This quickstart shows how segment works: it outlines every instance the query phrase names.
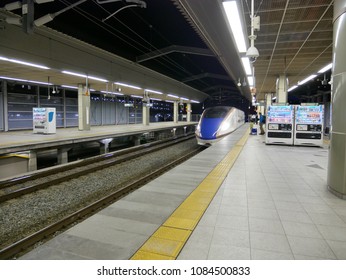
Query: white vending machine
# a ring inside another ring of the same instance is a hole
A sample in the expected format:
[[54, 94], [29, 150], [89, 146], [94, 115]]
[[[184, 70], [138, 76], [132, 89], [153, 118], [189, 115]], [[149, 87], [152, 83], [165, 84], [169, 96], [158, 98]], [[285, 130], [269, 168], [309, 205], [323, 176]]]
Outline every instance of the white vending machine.
[[324, 128], [323, 130], [324, 118], [324, 105], [298, 105], [295, 109], [295, 126], [294, 141], [294, 145], [320, 146], [324, 145], [323, 144], [323, 134]]
[[56, 133], [56, 109], [54, 108], [33, 108], [33, 132], [36, 133], [52, 134]]
[[293, 137], [294, 137], [293, 133], [294, 111], [294, 107], [291, 105], [272, 105], [267, 107], [266, 125], [266, 129], [265, 133], [266, 135], [266, 139], [265, 144], [280, 144], [293, 145]]

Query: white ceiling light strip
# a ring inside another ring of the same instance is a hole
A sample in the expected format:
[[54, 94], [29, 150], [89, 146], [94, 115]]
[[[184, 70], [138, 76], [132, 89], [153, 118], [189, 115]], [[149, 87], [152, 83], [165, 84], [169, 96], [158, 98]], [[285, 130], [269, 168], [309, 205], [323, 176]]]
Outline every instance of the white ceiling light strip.
[[127, 87], [140, 90], [143, 89], [137, 86], [127, 84], [119, 82], [115, 82], [114, 84], [121, 86]]
[[49, 67], [42, 65], [28, 62], [20, 60], [7, 58], [5, 57], [0, 56], [0, 60], [8, 62], [10, 62], [23, 65], [29, 66], [42, 69], [46, 70], [50, 69]]
[[86, 78], [99, 81], [104, 82], [108, 82], [108, 80], [102, 78], [94, 77], [96, 76], [91, 76], [80, 73], [73, 72], [64, 70], [60, 72], [62, 72], [62, 73], [74, 76], [83, 77], [81, 78]]
[[245, 38], [241, 21], [240, 16], [239, 10], [236, 1], [226, 1], [222, 3], [227, 17], [227, 19], [231, 28], [234, 40], [236, 43], [238, 50], [238, 52], [242, 53], [247, 51], [246, 45]]

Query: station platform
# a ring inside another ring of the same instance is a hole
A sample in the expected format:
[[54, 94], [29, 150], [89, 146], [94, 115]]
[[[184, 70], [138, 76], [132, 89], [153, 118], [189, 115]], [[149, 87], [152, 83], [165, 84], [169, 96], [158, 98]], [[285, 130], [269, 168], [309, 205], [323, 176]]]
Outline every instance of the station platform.
[[133, 135], [137, 135], [142, 133], [159, 131], [167, 129], [180, 128], [189, 125], [196, 125], [198, 122], [181, 122], [177, 123], [171, 122], [155, 122], [148, 125], [139, 124], [119, 125], [92, 126], [90, 130], [78, 130], [78, 127], [64, 128], [57, 128], [56, 133], [54, 134], [45, 134], [33, 133], [33, 130], [25, 130], [4, 132], [0, 132], [0, 154], [12, 153], [21, 151], [54, 147], [92, 141], [97, 141], [102, 139], [109, 138]]
[[271, 260], [346, 259], [346, 201], [335, 196], [327, 190], [326, 179], [327, 174], [328, 146], [313, 147], [265, 145], [263, 135], [249, 135], [248, 123], [234, 133], [182, 164], [106, 208], [21, 257], [24, 260], [56, 260], [119, 259], [124, 260], [135, 259], [222, 260]]

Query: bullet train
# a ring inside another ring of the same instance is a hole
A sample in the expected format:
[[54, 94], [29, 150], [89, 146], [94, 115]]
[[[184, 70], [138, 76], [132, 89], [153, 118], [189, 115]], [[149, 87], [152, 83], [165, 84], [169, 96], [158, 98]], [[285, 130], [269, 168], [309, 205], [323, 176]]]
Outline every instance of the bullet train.
[[211, 145], [221, 140], [221, 139], [235, 130], [245, 122], [245, 117], [244, 112], [234, 107], [222, 106], [216, 106], [205, 109], [197, 126], [195, 133], [199, 145]]

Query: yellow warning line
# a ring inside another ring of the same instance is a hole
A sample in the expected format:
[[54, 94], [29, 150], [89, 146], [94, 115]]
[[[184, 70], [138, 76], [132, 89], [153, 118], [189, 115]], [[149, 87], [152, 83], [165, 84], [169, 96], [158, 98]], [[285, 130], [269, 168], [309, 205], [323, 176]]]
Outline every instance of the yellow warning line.
[[198, 223], [232, 167], [240, 153], [248, 138], [249, 134], [249, 129], [244, 135], [224, 158], [207, 176], [200, 184], [185, 200], [173, 213], [142, 246], [131, 258], [131, 260], [175, 260]]

